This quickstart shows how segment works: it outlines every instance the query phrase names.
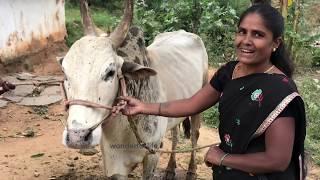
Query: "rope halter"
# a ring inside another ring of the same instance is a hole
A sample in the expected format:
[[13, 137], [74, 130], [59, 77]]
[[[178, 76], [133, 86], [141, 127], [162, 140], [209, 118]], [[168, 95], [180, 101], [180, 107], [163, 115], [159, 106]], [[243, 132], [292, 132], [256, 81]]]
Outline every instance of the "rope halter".
[[[65, 109], [67, 112], [70, 107], [70, 106], [77, 105], [89, 107], [94, 108], [99, 108], [108, 110], [112, 110], [113, 108], [112, 106], [108, 106], [85, 100], [79, 99], [68, 99], [65, 87], [63, 83], [63, 82], [60, 84], [62, 91], [63, 98]], [[124, 78], [120, 69], [117, 74], [117, 75], [119, 79], [120, 91], [120, 95], [123, 96], [127, 96], [126, 85]], [[99, 122], [89, 128], [89, 130], [90, 132], [94, 130], [100, 125], [107, 121], [110, 117], [112, 114], [113, 113], [109, 113], [108, 115]], [[126, 103], [125, 101], [121, 103], [121, 107], [123, 107], [127, 104]], [[63, 123], [67, 130], [68, 130], [68, 125], [67, 123]]]

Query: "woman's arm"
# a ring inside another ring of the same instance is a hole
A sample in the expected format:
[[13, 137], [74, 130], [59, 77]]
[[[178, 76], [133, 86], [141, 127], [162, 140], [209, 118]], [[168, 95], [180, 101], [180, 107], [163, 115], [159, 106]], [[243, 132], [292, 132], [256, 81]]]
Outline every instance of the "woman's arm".
[[[268, 128], [265, 133], [265, 144], [266, 148], [265, 152], [254, 153], [244, 154], [231, 154], [226, 156], [222, 161], [222, 165], [250, 173], [260, 173], [277, 172], [286, 170], [291, 160], [292, 153], [293, 149], [295, 129], [295, 122], [293, 117], [280, 117], [275, 120]], [[220, 150], [219, 147], [212, 147], [208, 152], [206, 156], [206, 161], [213, 164], [219, 165], [222, 157], [225, 153]]]
[[220, 92], [216, 91], [209, 83], [206, 85], [191, 97], [186, 99], [177, 100], [160, 103], [144, 103], [138, 100], [131, 97], [122, 97], [118, 99], [127, 101], [127, 105], [121, 110], [123, 114], [128, 115], [133, 115], [142, 113], [143, 114], [157, 115], [169, 117], [178, 117], [189, 116], [200, 112], [214, 105], [218, 101], [220, 96]]

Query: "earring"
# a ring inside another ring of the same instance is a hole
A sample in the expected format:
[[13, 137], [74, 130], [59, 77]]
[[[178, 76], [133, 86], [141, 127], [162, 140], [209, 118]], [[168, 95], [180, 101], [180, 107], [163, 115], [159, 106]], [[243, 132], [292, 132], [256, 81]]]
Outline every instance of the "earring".
[[273, 52], [275, 52], [277, 48], [273, 48]]

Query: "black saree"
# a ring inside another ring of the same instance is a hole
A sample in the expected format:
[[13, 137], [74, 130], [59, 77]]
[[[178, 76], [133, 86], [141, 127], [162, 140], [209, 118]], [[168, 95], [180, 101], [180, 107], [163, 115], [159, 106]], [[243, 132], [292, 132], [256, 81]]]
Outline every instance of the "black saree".
[[[219, 80], [210, 80], [213, 87], [221, 90], [221, 95], [219, 103], [220, 122], [219, 127], [219, 133], [221, 141], [220, 147], [224, 152], [232, 154], [241, 154], [259, 152], [265, 151], [264, 132], [268, 127], [277, 117], [289, 115], [294, 117], [295, 121], [295, 138], [291, 161], [289, 167], [283, 172], [260, 174], [253, 174], [232, 169], [224, 166], [220, 167], [217, 166], [213, 167], [213, 173], [214, 179], [221, 180], [235, 179], [240, 180], [263, 179], [273, 180], [302, 179], [303, 174], [301, 170], [303, 166], [304, 155], [304, 142], [306, 130], [305, 129], [306, 125], [305, 116], [304, 104], [298, 92], [294, 82], [289, 78], [283, 75], [277, 74], [272, 74], [258, 73], [231, 80], [231, 74], [226, 72], [232, 70], [236, 63], [231, 62], [217, 72], [214, 78], [222, 78], [224, 82], [219, 82]], [[217, 87], [220, 83], [224, 83], [222, 87]]]

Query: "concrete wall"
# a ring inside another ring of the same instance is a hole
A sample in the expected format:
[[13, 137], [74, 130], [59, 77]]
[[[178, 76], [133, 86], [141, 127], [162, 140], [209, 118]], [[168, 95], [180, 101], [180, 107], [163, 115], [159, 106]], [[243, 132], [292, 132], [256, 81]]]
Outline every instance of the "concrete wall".
[[21, 56], [36, 52], [46, 47], [49, 43], [63, 40], [66, 34], [65, 19], [64, 0], [0, 0], [0, 60], [4, 63], [8, 63], [12, 60]]

